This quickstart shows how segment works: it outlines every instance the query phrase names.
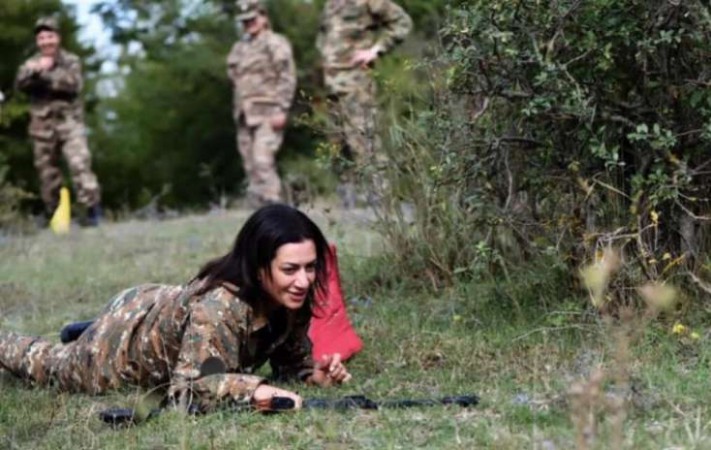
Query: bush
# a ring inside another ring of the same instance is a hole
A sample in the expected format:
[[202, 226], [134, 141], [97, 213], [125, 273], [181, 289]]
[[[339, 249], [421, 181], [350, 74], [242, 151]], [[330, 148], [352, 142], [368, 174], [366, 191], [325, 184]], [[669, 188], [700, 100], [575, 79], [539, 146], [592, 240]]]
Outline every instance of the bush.
[[708, 148], [711, 138], [711, 94], [708, 89], [711, 16], [703, 2], [625, 1], [508, 2], [501, 0], [477, 0], [454, 10], [442, 33], [443, 53], [423, 66], [432, 73], [432, 106], [392, 132], [392, 157], [402, 169], [391, 173], [394, 200], [412, 200], [416, 213], [415, 223], [387, 222], [383, 225], [399, 261], [438, 285], [493, 269], [506, 269], [517, 262], [551, 253], [572, 265], [596, 258], [606, 246], [620, 247], [630, 279], [666, 280], [685, 272], [703, 276], [708, 248], [709, 194]]

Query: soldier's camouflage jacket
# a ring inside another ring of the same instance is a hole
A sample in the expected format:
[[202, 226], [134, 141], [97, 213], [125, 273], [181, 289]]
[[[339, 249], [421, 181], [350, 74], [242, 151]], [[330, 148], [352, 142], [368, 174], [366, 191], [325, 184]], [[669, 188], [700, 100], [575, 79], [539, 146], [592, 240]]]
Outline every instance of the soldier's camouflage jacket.
[[[251, 306], [237, 297], [237, 287], [227, 284], [199, 295], [195, 294], [202, 285], [198, 280], [186, 286], [144, 285], [128, 289], [116, 296], [92, 325], [74, 342], [64, 345], [55, 345], [43, 339], [26, 337], [7, 332], [0, 332], [0, 365], [19, 376], [39, 384], [56, 384], [60, 389], [96, 394], [127, 385], [164, 388], [169, 398], [183, 405], [191, 404], [207, 411], [222, 403], [247, 403], [263, 378], [251, 374], [268, 360], [274, 376], [283, 379], [293, 378], [304, 379], [313, 372], [310, 340], [306, 337], [311, 313], [304, 308], [297, 311], [284, 310], [269, 319], [257, 315]], [[200, 375], [201, 364], [210, 357], [220, 358], [226, 365], [226, 373]]]
[[234, 113], [236, 121], [243, 114], [248, 126], [256, 126], [280, 112], [287, 113], [290, 107], [296, 87], [296, 72], [290, 43], [286, 38], [266, 28], [254, 38], [246, 33], [242, 39], [234, 44], [227, 58], [228, 74], [233, 83], [234, 93]]
[[412, 27], [412, 21], [408, 14], [399, 6], [391, 0], [327, 0], [321, 18], [319, 33], [317, 39], [317, 46], [323, 58], [324, 67], [328, 73], [328, 69], [349, 69], [354, 67], [350, 62], [355, 51], [370, 48], [377, 44], [380, 52], [384, 53], [390, 50], [407, 36]]
[[57, 127], [70, 126], [83, 123], [83, 109], [80, 95], [83, 85], [80, 60], [77, 56], [60, 48], [53, 67], [48, 70], [31, 69], [27, 63], [39, 61], [40, 55], [36, 54], [21, 66], [16, 77], [16, 87], [30, 96], [30, 107], [31, 120], [29, 132], [32, 137], [47, 139], [51, 138]]

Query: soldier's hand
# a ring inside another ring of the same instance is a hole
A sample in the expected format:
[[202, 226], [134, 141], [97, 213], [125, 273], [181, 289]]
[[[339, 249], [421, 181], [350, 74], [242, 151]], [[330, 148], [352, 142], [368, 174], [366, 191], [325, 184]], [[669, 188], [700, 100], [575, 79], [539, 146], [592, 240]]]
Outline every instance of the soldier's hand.
[[42, 70], [47, 70], [51, 69], [54, 65], [54, 58], [47, 56], [41, 56], [39, 62], [39, 68]]
[[295, 405], [294, 409], [300, 409], [302, 405], [302, 398], [297, 394], [293, 392], [275, 387], [267, 384], [259, 385], [252, 396], [252, 403], [257, 410], [262, 411], [270, 411], [272, 397], [284, 397], [292, 399]]
[[41, 68], [40, 61], [36, 60], [31, 60], [26, 63], [26, 67], [30, 70], [34, 71], [38, 71], [42, 69]]
[[375, 46], [369, 49], [359, 50], [355, 51], [351, 59], [351, 63], [354, 67], [359, 66], [364, 69], [368, 67], [377, 59], [378, 55], [378, 48]]
[[278, 131], [284, 129], [286, 126], [287, 121], [287, 117], [286, 113], [279, 113], [275, 115], [270, 119], [270, 124], [273, 130]]

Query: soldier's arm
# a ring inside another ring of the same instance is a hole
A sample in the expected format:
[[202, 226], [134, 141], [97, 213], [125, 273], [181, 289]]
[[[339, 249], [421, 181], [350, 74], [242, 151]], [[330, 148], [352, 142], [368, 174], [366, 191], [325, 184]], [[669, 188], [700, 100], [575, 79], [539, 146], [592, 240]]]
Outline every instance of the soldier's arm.
[[233, 111], [237, 110], [237, 105], [239, 105], [239, 92], [236, 88], [235, 80], [237, 77], [237, 65], [239, 56], [238, 53], [238, 45], [239, 44], [235, 43], [232, 48], [226, 59], [227, 69], [227, 74], [228, 78], [232, 81], [233, 91]]
[[263, 378], [247, 374], [221, 373], [206, 375], [201, 375], [201, 367], [208, 358], [218, 358], [228, 367], [239, 367], [239, 348], [241, 344], [241, 337], [238, 324], [225, 322], [230, 317], [228, 309], [220, 298], [214, 298], [197, 304], [192, 308], [182, 342], [177, 364], [173, 371], [168, 396], [179, 405], [186, 407], [191, 405], [202, 411], [210, 411], [223, 404], [248, 406], [257, 387], [264, 382]]
[[272, 45], [272, 53], [273, 61], [278, 76], [276, 97], [284, 112], [288, 111], [292, 102], [296, 88], [296, 71], [291, 44], [286, 38], [280, 36]]
[[314, 364], [312, 356], [312, 345], [307, 333], [310, 322], [310, 316], [309, 311], [304, 310], [300, 310], [295, 317], [292, 332], [284, 343], [277, 348], [270, 359], [270, 363], [274, 377], [280, 380], [293, 380], [297, 379], [303, 381], [307, 380], [313, 373], [314, 369]]
[[18, 71], [15, 81], [16, 88], [26, 93], [30, 93], [34, 90], [40, 88], [48, 88], [48, 82], [45, 78], [41, 77], [41, 70], [33, 65], [33, 60], [29, 60], [22, 65]]
[[81, 91], [83, 87], [82, 69], [79, 59], [75, 57], [69, 57], [63, 64], [55, 66], [52, 70], [42, 72], [40, 76], [47, 80], [50, 89], [54, 91], [78, 95]]
[[412, 20], [408, 14], [398, 5], [390, 0], [369, 0], [368, 4], [371, 14], [375, 16], [382, 29], [378, 40], [376, 44], [379, 53], [386, 53], [399, 43], [403, 41], [410, 32], [412, 28]]
[[235, 43], [229, 53], [226, 59], [227, 69], [227, 75], [230, 80], [234, 81], [237, 76], [237, 65], [239, 56], [238, 53], [238, 45], [239, 44]]

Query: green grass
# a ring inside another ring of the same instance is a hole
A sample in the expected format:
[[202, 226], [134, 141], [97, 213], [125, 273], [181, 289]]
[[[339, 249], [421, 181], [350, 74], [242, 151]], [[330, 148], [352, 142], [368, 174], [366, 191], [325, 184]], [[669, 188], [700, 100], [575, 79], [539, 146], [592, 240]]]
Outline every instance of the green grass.
[[[355, 378], [347, 386], [326, 391], [299, 385], [290, 386], [306, 396], [333, 396], [361, 393], [373, 398], [425, 397], [477, 392], [483, 400], [475, 409], [441, 408], [345, 412], [313, 411], [268, 416], [223, 412], [202, 417], [187, 417], [172, 411], [133, 429], [113, 430], [100, 423], [96, 414], [105, 407], [132, 405], [150, 396], [133, 389], [104, 396], [67, 395], [48, 389], [33, 389], [5, 374], [0, 374], [0, 448], [151, 448], [339, 449], [478, 448], [574, 448], [576, 440], [567, 393], [573, 383], [587, 377], [596, 364], [614, 370], [616, 341], [607, 327], [584, 307], [584, 296], [555, 275], [536, 272], [515, 276], [501, 285], [489, 280], [452, 288], [434, 295], [393, 283], [393, 270], [377, 258], [380, 240], [359, 217], [341, 218], [334, 212], [312, 214], [339, 248], [340, 263], [347, 297], [368, 296], [372, 301], [349, 302], [349, 314], [365, 343], [365, 350], [348, 365]], [[69, 321], [91, 318], [119, 289], [144, 282], [181, 283], [187, 281], [204, 261], [227, 251], [246, 214], [234, 212], [220, 215], [190, 217], [164, 222], [127, 222], [90, 230], [76, 230], [66, 238], [46, 233], [0, 240], [0, 327], [57, 339], [59, 328]], [[669, 334], [669, 320], [654, 323], [642, 332], [625, 364], [635, 389], [625, 409], [624, 446], [628, 448], [711, 448], [711, 359], [703, 316], [696, 316], [696, 328], [703, 336], [700, 341], [683, 341]], [[592, 448], [610, 448], [610, 415], [602, 411]], [[608, 381], [603, 390], [616, 390]]]

